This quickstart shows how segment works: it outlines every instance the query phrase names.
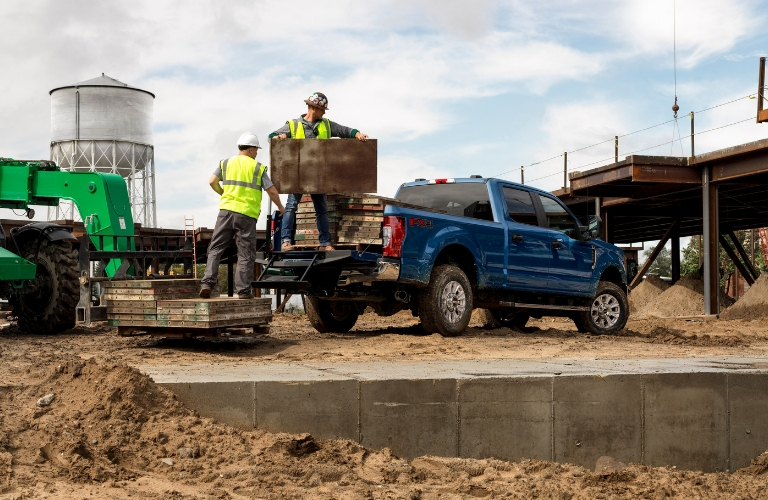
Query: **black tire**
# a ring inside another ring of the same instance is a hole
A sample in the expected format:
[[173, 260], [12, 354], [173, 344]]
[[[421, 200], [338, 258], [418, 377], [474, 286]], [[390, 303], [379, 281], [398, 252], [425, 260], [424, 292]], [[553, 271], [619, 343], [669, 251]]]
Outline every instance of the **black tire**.
[[501, 310], [493, 310], [492, 313], [495, 319], [501, 327], [514, 328], [520, 329], [526, 326], [527, 323], [530, 318], [529, 314], [522, 312], [517, 312]]
[[321, 333], [346, 333], [356, 324], [359, 314], [356, 304], [348, 301], [340, 301], [322, 300], [316, 297], [307, 297], [305, 302], [307, 315], [310, 322], [317, 331]]
[[[24, 286], [10, 297], [9, 301], [13, 307], [13, 315], [17, 317], [19, 327], [25, 332], [50, 334], [57, 333], [73, 328], [76, 320], [76, 307], [79, 300], [78, 259], [78, 252], [73, 246], [71, 241], [50, 242], [44, 237], [37, 250], [37, 239], [26, 244], [20, 249], [21, 257], [37, 264], [35, 279], [25, 282]], [[34, 260], [36, 251], [38, 260]]]
[[439, 333], [445, 336], [456, 336], [461, 334], [468, 326], [473, 308], [473, 293], [471, 285], [465, 273], [458, 267], [451, 265], [440, 265], [433, 270], [428, 287], [420, 293], [419, 302], [419, 316], [424, 330], [430, 333]]
[[626, 295], [620, 287], [610, 282], [600, 281], [595, 296], [590, 304], [590, 310], [580, 313], [579, 320], [575, 321], [578, 329], [582, 328], [591, 333], [600, 335], [615, 333], [625, 327], [629, 316], [629, 307]]

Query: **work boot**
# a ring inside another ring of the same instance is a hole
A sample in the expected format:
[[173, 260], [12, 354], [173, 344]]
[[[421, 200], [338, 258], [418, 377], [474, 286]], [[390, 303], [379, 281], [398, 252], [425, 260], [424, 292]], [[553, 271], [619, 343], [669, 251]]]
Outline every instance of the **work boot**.
[[206, 298], [206, 299], [211, 297], [211, 293], [212, 289], [211, 288], [206, 286], [202, 286], [199, 293], [199, 297], [202, 298]]
[[239, 299], [252, 299], [254, 298], [254, 294], [251, 292], [248, 292], [244, 293], [239, 293], [238, 296]]
[[281, 247], [280, 251], [283, 252], [287, 252], [295, 250], [295, 247], [289, 242], [283, 241], [281, 245]]
[[333, 246], [329, 245], [324, 245], [326, 246], [319, 246], [318, 249], [320, 251], [331, 251], [335, 250]]

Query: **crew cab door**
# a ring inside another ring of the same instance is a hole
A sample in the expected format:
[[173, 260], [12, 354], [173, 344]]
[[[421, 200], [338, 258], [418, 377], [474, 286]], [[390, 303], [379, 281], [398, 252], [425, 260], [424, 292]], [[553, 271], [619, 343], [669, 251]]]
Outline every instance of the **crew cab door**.
[[506, 229], [506, 241], [507, 245], [506, 266], [507, 273], [506, 286], [510, 291], [531, 292], [546, 291], [551, 255], [550, 247], [551, 231], [539, 226], [539, 218], [536, 212], [536, 205], [532, 196], [537, 196], [529, 191], [511, 186], [502, 186], [503, 199], [506, 206], [504, 217]]
[[593, 245], [580, 239], [579, 223], [558, 199], [537, 193], [533, 195], [539, 201], [541, 209], [544, 215], [547, 235], [549, 242], [548, 252], [551, 257], [549, 263], [549, 279], [546, 286], [551, 292], [577, 295], [588, 294], [591, 290], [593, 255]]

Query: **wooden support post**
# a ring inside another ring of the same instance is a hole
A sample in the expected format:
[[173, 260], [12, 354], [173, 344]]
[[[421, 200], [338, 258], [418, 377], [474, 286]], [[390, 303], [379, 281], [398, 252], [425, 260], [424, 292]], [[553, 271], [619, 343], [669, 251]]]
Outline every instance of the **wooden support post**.
[[288, 293], [287, 292], [284, 299], [275, 310], [275, 313], [282, 313], [284, 310], [285, 306], [290, 298], [292, 297], [292, 294]]
[[615, 152], [615, 163], [618, 163], [618, 136], [615, 136], [614, 140]]
[[567, 152], [564, 152], [564, 168], [563, 175], [564, 173], [563, 189], [566, 190], [567, 188]]
[[521, 166], [521, 184], [525, 185], [524, 172], [524, 166]]
[[765, 91], [764, 89], [765, 85], [765, 57], [761, 57], [759, 63], [759, 81], [757, 99], [757, 123], [762, 123], [768, 121], [768, 110], [763, 110], [763, 102]]
[[[737, 271], [741, 273], [741, 274], [750, 286], [754, 283], [754, 279], [750, 276], [749, 272], [739, 258], [733, 248], [729, 245], [727, 240], [724, 235], [721, 234], [719, 238], [720, 244], [725, 252], [735, 265]], [[738, 287], [738, 279], [735, 284]], [[738, 295], [738, 288], [737, 289], [736, 295]]]
[[649, 257], [640, 269], [629, 285], [630, 289], [634, 288], [641, 282], [643, 277], [651, 266], [672, 235], [676, 232], [681, 220], [681, 216], [678, 216], [673, 222], [655, 248]]
[[704, 283], [704, 315], [719, 315], [719, 280], [718, 257], [719, 225], [718, 192], [717, 186], [712, 182], [712, 167], [708, 166], [702, 169], [703, 224], [703, 243]]

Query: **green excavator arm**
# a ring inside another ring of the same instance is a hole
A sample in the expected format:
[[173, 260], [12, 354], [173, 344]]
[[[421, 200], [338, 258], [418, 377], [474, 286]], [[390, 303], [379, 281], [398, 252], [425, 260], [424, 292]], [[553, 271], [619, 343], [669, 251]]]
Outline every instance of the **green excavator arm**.
[[[123, 178], [115, 174], [96, 172], [63, 171], [51, 161], [28, 161], [0, 158], [0, 208], [27, 210], [30, 205], [57, 206], [61, 199], [70, 200], [75, 204], [82, 219], [87, 233], [98, 251], [134, 251], [134, 229], [130, 203], [126, 184]], [[35, 277], [34, 265], [10, 252], [0, 254], [0, 279], [30, 279]], [[120, 259], [112, 259], [104, 271], [111, 277], [120, 265]], [[2, 273], [12, 267], [19, 268], [16, 272]], [[16, 259], [24, 262], [15, 263]]]

